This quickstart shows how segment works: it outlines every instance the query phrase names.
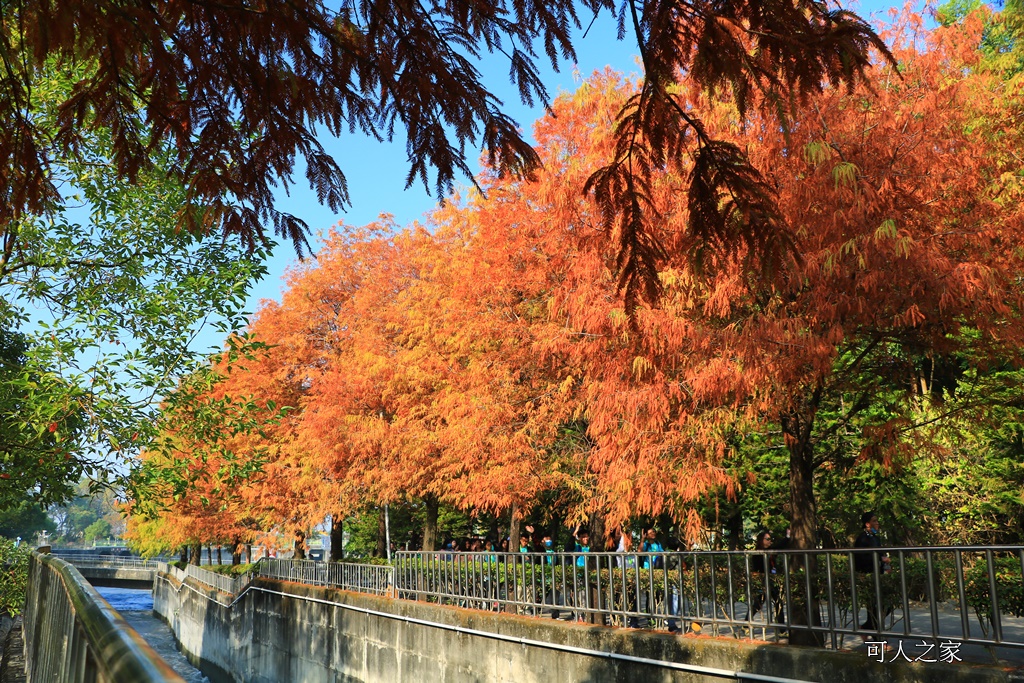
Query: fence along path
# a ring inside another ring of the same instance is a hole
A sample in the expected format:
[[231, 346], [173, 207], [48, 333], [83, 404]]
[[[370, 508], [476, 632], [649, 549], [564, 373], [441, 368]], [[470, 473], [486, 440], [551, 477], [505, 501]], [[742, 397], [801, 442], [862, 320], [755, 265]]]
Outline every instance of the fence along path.
[[33, 552], [30, 559], [28, 592], [24, 617], [26, 667], [29, 680], [55, 683], [97, 681], [104, 683], [185, 683], [90, 585], [72, 565], [55, 557]]
[[801, 629], [812, 632], [821, 644], [835, 648], [854, 635], [872, 640], [912, 638], [1024, 649], [1024, 546], [968, 546], [851, 550], [613, 553], [510, 553], [399, 552], [395, 562], [395, 593], [400, 597], [488, 610], [500, 610], [558, 618], [581, 618], [612, 625], [779, 639]]
[[876, 641], [917, 639], [938, 645], [942, 642], [1024, 649], [1024, 546], [966, 546], [867, 550], [638, 552], [632, 553], [530, 553], [398, 552], [392, 566], [276, 559], [259, 561], [251, 576], [231, 578], [191, 566], [185, 571], [171, 567], [172, 572], [237, 596], [257, 576], [455, 606], [560, 619], [574, 619], [619, 626], [778, 640], [800, 629], [812, 632], [822, 645], [836, 649], [854, 637]]

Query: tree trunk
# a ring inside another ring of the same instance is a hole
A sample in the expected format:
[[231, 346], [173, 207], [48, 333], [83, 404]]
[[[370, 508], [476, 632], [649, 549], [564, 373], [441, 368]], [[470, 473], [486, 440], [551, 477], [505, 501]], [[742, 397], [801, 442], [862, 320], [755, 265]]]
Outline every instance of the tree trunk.
[[520, 543], [521, 533], [521, 528], [520, 509], [518, 504], [514, 503], [511, 507], [511, 517], [509, 535], [509, 552], [514, 553], [518, 552]]
[[603, 552], [607, 550], [606, 546], [608, 539], [606, 538], [605, 519], [602, 513], [594, 512], [591, 514], [588, 530], [590, 534], [590, 545], [592, 552]]
[[198, 541], [190, 545], [190, 563], [196, 566], [200, 566], [201, 562], [202, 548], [201, 544]]
[[[790, 454], [790, 497], [791, 529], [790, 549], [815, 549], [817, 542], [816, 535], [817, 523], [814, 490], [814, 469], [813, 446], [811, 438], [814, 414], [813, 410], [802, 414], [798, 413], [784, 416], [781, 421], [785, 441]], [[805, 569], [809, 576], [812, 592], [810, 596], [803, 596], [806, 591], [806, 581], [801, 579], [792, 603], [790, 644], [824, 646], [822, 633], [799, 628], [800, 625], [821, 626], [817, 595], [815, 594], [817, 561], [814, 554], [808, 554]], [[805, 566], [804, 556], [792, 554], [789, 558], [789, 571]]]
[[232, 538], [232, 565], [235, 566], [241, 564], [241, 553], [242, 547], [240, 539], [237, 537]]
[[222, 545], [218, 543], [217, 550], [217, 564], [219, 565], [223, 565]]
[[246, 547], [246, 558], [248, 563], [252, 563], [254, 562], [253, 558], [252, 547], [251, 543], [247, 543], [245, 547]]
[[189, 549], [188, 545], [182, 545], [180, 551], [180, 561], [184, 564], [188, 564], [189, 558]]
[[332, 524], [330, 536], [331, 552], [330, 561], [339, 562], [344, 559], [344, 531], [343, 518], [339, 515], [332, 515]]
[[302, 560], [306, 559], [306, 554], [304, 546], [306, 535], [302, 530], [297, 529], [295, 532], [293, 548], [294, 548], [294, 558]]
[[726, 519], [726, 533], [728, 544], [727, 546], [730, 551], [740, 550], [744, 547], [743, 538], [743, 525], [742, 510], [738, 505]]
[[550, 533], [553, 542], [554, 548], [557, 552], [560, 546], [560, 542], [563, 536], [563, 519], [559, 513], [554, 513], [551, 520]]
[[376, 557], [386, 557], [386, 539], [387, 533], [384, 512], [383, 508], [379, 508], [377, 512], [378, 516], [378, 522], [376, 546], [373, 556]]
[[500, 542], [498, 524], [498, 519], [497, 515], [493, 515], [488, 526], [488, 539], [494, 541], [496, 545]]
[[426, 517], [424, 525], [423, 536], [422, 550], [427, 551], [431, 551], [436, 550], [438, 531], [439, 502], [436, 496], [429, 494], [424, 497], [424, 501], [426, 510]]
[[[591, 552], [602, 552], [607, 551], [607, 544], [605, 518], [603, 513], [596, 511], [591, 513], [589, 527]], [[596, 609], [600, 609], [602, 596], [597, 590], [596, 585], [591, 584], [588, 597], [589, 606]], [[602, 625], [606, 625], [606, 615], [602, 612], [588, 612], [585, 617], [587, 623]], [[587, 566], [593, 567], [592, 563]]]

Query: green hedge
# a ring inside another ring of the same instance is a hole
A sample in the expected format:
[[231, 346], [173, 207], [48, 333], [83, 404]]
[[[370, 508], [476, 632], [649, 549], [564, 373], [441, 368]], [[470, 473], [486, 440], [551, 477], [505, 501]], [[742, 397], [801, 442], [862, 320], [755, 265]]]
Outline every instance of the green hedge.
[[257, 564], [253, 563], [246, 563], [248, 564], [229, 565], [231, 564], [221, 565], [213, 565], [203, 566], [202, 568], [216, 573], [233, 577], [241, 576], [252, 572]]
[[0, 536], [0, 614], [7, 614], [13, 616], [20, 614], [24, 608], [28, 578], [29, 552], [27, 547], [16, 548], [14, 542]]

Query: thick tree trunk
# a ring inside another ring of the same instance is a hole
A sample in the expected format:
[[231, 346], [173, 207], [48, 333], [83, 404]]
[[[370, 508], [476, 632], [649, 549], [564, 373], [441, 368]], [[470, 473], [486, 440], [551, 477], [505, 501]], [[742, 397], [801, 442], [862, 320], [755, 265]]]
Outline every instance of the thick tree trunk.
[[[607, 544], [605, 518], [603, 513], [595, 511], [591, 513], [589, 527], [591, 552], [603, 552], [607, 550]], [[602, 596], [597, 590], [596, 585], [591, 584], [588, 599], [590, 607], [600, 610]], [[588, 623], [602, 625], [606, 625], [606, 615], [601, 612], [588, 612], [585, 617]]]
[[726, 533], [728, 550], [733, 551], [742, 549], [744, 545], [743, 540], [743, 524], [742, 509], [737, 506], [726, 519]]
[[232, 539], [232, 565], [235, 566], [241, 564], [242, 554], [242, 545], [240, 540], [237, 536]]
[[563, 518], [557, 513], [552, 515], [549, 531], [552, 538], [554, 547], [556, 551], [561, 547], [561, 540], [563, 536]]
[[[813, 410], [806, 413], [783, 416], [781, 421], [783, 434], [790, 454], [790, 495], [791, 529], [790, 549], [814, 549], [817, 544], [816, 532], [817, 528], [816, 505], [814, 493], [814, 469], [813, 446], [811, 439], [814, 414]], [[792, 627], [790, 635], [790, 644], [823, 646], [822, 634], [799, 626], [804, 625], [821, 626], [817, 597], [815, 593], [817, 564], [815, 554], [803, 555], [791, 554], [789, 558], [789, 571], [803, 567], [811, 578], [812, 595], [805, 595], [807, 583], [802, 576], [790, 606]]]
[[190, 545], [190, 558], [189, 560], [191, 564], [196, 566], [200, 566], [201, 562], [202, 549], [202, 545], [197, 542]]
[[437, 545], [439, 508], [439, 502], [436, 496], [429, 494], [424, 497], [426, 517], [424, 525], [423, 535], [422, 550], [427, 551], [432, 551], [436, 549]]
[[603, 552], [607, 550], [607, 544], [608, 540], [606, 537], [605, 518], [603, 513], [595, 512], [591, 514], [588, 530], [590, 534], [590, 547], [592, 552]]
[[339, 515], [332, 515], [332, 524], [330, 537], [331, 553], [330, 561], [339, 562], [344, 559], [344, 531], [343, 518]]
[[809, 438], [801, 438], [803, 430], [798, 430], [795, 435], [786, 427], [787, 423], [798, 424], [798, 420], [783, 418], [783, 429], [790, 455], [790, 470], [791, 548], [798, 549], [813, 548], [817, 545], [816, 528], [817, 530], [816, 507], [813, 484], [813, 449]]
[[301, 530], [297, 529], [295, 532], [293, 548], [294, 548], [294, 559], [306, 559], [306, 554], [304, 544], [306, 534]]
[[511, 507], [511, 516], [509, 536], [509, 552], [515, 553], [519, 551], [519, 547], [521, 534], [521, 528], [520, 509], [518, 505], [514, 503]]
[[376, 546], [373, 557], [386, 557], [387, 534], [385, 517], [383, 508], [379, 508], [377, 512], [378, 516], [378, 522], [376, 544]]
[[189, 549], [187, 545], [183, 545], [180, 550], [180, 560], [183, 564], [187, 564], [189, 560]]

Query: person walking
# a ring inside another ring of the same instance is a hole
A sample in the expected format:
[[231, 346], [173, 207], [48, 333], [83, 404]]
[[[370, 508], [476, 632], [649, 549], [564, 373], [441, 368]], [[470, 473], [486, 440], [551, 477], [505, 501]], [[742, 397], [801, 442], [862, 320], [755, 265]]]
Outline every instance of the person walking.
[[[653, 527], [646, 530], [644, 540], [642, 546], [642, 552], [646, 553], [655, 552], [664, 552], [662, 544], [657, 539], [657, 534]], [[664, 567], [664, 556], [644, 556], [642, 560], [642, 568], [647, 569], [651, 567], [660, 568]]]
[[758, 614], [766, 601], [774, 605], [773, 615], [775, 623], [784, 623], [785, 605], [784, 599], [780, 592], [780, 583], [777, 579], [778, 570], [775, 555], [769, 555], [767, 551], [778, 548], [773, 547], [771, 532], [763, 529], [755, 539], [755, 554], [750, 557], [751, 591], [751, 600], [748, 621]]
[[[861, 516], [862, 530], [855, 540], [854, 547], [860, 550], [853, 554], [854, 569], [857, 574], [865, 576], [877, 577], [878, 573], [887, 574], [891, 571], [889, 555], [876, 550], [882, 547], [878, 517], [874, 511], [867, 511]], [[878, 631], [881, 627], [878, 610], [879, 596], [875, 593], [878, 585], [875, 581], [870, 581], [869, 586], [870, 590], [865, 591], [867, 615], [866, 621], [859, 626], [861, 630]]]
[[530, 546], [531, 540], [529, 536], [525, 534], [520, 536], [520, 542], [519, 553], [525, 554], [530, 552]]
[[[590, 553], [590, 545], [589, 532], [585, 529], [581, 530], [578, 526], [574, 532], [575, 543], [574, 548], [574, 553]], [[576, 560], [577, 566], [584, 567], [587, 565], [586, 558], [580, 554]]]

